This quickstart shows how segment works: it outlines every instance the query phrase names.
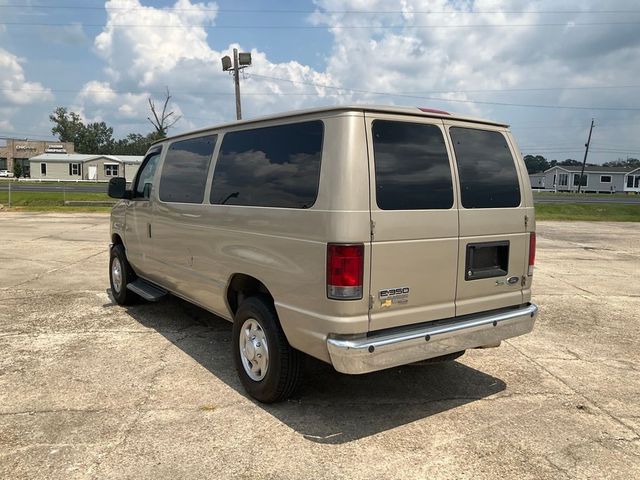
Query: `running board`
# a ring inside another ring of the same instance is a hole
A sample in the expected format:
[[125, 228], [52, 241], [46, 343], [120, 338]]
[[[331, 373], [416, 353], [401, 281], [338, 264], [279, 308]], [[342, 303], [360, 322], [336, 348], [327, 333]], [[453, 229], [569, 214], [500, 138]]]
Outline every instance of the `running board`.
[[160, 287], [145, 280], [138, 277], [134, 282], [127, 284], [127, 288], [141, 297], [145, 300], [153, 302], [157, 301], [164, 297], [168, 292]]

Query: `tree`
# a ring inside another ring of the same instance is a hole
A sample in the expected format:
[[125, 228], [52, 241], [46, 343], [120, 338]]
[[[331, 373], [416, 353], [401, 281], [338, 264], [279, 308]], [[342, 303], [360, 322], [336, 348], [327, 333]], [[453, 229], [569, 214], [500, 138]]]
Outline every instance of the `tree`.
[[18, 179], [23, 175], [22, 165], [21, 165], [20, 161], [14, 161], [13, 172], [15, 178]]
[[125, 138], [116, 141], [113, 148], [113, 153], [123, 155], [144, 155], [152, 143], [160, 139], [159, 135], [155, 131], [144, 136], [144, 135], [137, 133], [128, 134]]
[[173, 111], [167, 113], [167, 109], [171, 96], [167, 86], [166, 95], [161, 112], [157, 111], [155, 103], [151, 98], [148, 98], [149, 105], [154, 119], [147, 117], [149, 121], [154, 127], [160, 138], [165, 138], [167, 135], [168, 129], [174, 125], [182, 116], [175, 116]]
[[114, 141], [113, 136], [113, 128], [107, 126], [105, 122], [98, 122], [90, 123], [85, 125], [82, 121], [80, 116], [75, 112], [70, 112], [64, 107], [57, 107], [49, 118], [54, 124], [51, 131], [62, 142], [73, 142], [77, 153], [96, 154], [107, 154], [111, 153]]
[[66, 107], [57, 107], [49, 118], [55, 124], [51, 131], [62, 142], [72, 142], [77, 143], [78, 139], [82, 136], [85, 127], [79, 115], [74, 112], [68, 112]]
[[557, 165], [566, 166], [581, 166], [582, 164], [582, 162], [572, 159], [567, 159], [563, 161], [557, 163]]
[[161, 131], [156, 130], [145, 135], [138, 133], [130, 133], [124, 138], [117, 140], [113, 139], [113, 129], [104, 122], [83, 123], [81, 117], [76, 113], [68, 110], [64, 107], [57, 107], [49, 118], [54, 124], [51, 132], [63, 142], [73, 142], [77, 153], [110, 155], [108, 154], [125, 155], [144, 155], [152, 143], [160, 139], [165, 138], [167, 129], [175, 123], [180, 117], [167, 122], [173, 112], [166, 114], [167, 101], [164, 106], [160, 119], [163, 123]]
[[535, 156], [531, 155], [526, 155], [524, 158], [525, 163], [529, 174], [543, 172], [549, 168], [550, 168], [549, 162], [547, 161], [545, 157], [538, 155]]
[[623, 160], [619, 158], [618, 160], [606, 162], [602, 165], [608, 167], [625, 167], [636, 168], [640, 167], [640, 160], [635, 158], [628, 158]]

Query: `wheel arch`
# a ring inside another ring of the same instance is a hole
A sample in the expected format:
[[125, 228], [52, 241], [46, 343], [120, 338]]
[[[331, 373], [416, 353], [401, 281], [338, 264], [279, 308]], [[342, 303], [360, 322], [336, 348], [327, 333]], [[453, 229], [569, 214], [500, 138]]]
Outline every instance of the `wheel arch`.
[[124, 243], [120, 235], [116, 233], [115, 233], [111, 235], [111, 242], [114, 246], [117, 245], [124, 245]]
[[232, 317], [235, 315], [243, 299], [257, 295], [261, 295], [267, 298], [274, 305], [274, 297], [264, 283], [254, 276], [243, 273], [234, 273], [230, 278], [227, 287], [225, 295], [227, 306]]

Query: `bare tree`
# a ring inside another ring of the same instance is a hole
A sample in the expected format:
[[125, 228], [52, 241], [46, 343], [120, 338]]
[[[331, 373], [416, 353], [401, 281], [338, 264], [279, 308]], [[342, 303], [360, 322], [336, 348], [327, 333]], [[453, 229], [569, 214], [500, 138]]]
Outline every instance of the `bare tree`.
[[159, 138], [163, 138], [167, 136], [168, 129], [176, 123], [182, 116], [175, 116], [173, 111], [167, 113], [167, 109], [171, 96], [168, 87], [166, 89], [166, 97], [160, 114], [157, 109], [154, 101], [150, 97], [148, 100], [153, 117], [154, 118], [146, 117], [154, 127]]

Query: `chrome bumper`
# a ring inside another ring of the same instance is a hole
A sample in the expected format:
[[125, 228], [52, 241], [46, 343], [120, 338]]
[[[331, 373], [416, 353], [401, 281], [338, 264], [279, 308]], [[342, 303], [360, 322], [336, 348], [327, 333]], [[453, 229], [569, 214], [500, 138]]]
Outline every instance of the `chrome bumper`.
[[416, 329], [386, 332], [382, 334], [368, 337], [340, 336], [330, 336], [326, 341], [333, 366], [339, 372], [351, 374], [360, 374], [402, 365], [461, 351], [467, 349], [497, 345], [502, 340], [529, 333], [533, 328], [539, 308], [534, 304], [529, 304], [520, 308], [501, 312], [474, 316], [435, 325], [423, 325]]

